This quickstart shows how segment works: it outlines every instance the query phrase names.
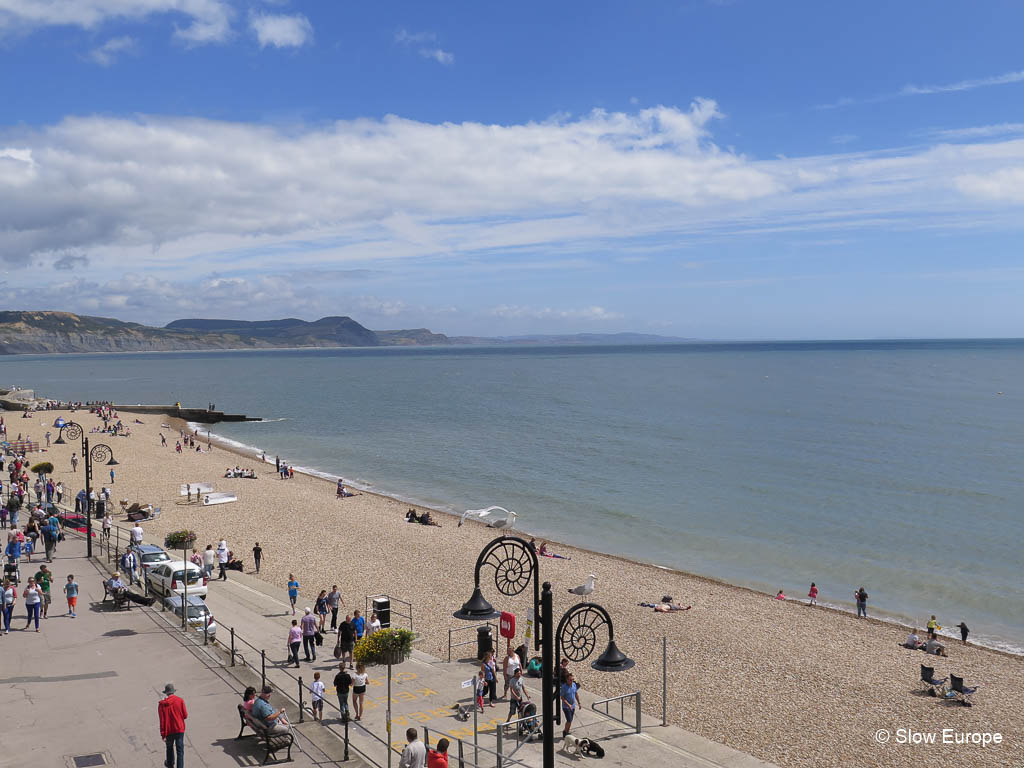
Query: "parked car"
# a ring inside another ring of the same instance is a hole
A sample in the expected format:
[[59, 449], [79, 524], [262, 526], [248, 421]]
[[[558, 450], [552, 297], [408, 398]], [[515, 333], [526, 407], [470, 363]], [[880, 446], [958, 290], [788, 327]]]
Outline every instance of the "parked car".
[[166, 561], [150, 568], [144, 579], [149, 593], [167, 596], [184, 593], [185, 588], [184, 579], [187, 566], [188, 578], [188, 591], [189, 595], [205, 597], [207, 593], [207, 580], [200, 568], [190, 562], [180, 561]]
[[147, 573], [151, 567], [160, 563], [170, 561], [171, 559], [167, 552], [158, 546], [144, 544], [133, 547], [142, 569], [143, 574]]
[[[206, 631], [210, 638], [215, 636], [217, 629], [217, 625], [207, 605], [201, 597], [194, 595], [190, 593], [187, 598], [188, 623], [199, 632], [203, 633], [204, 623], [206, 624]], [[163, 599], [163, 604], [165, 608], [173, 612], [176, 616], [181, 617], [183, 598], [180, 594], [173, 594]]]

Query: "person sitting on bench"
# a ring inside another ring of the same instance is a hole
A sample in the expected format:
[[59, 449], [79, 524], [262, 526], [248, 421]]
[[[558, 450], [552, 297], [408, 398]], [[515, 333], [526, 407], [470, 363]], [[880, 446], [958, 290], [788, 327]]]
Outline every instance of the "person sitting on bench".
[[269, 699], [274, 690], [269, 685], [262, 687], [262, 693], [253, 703], [251, 710], [252, 716], [266, 727], [270, 733], [283, 733], [288, 731], [290, 727], [286, 717], [284, 708], [274, 710], [269, 703]]

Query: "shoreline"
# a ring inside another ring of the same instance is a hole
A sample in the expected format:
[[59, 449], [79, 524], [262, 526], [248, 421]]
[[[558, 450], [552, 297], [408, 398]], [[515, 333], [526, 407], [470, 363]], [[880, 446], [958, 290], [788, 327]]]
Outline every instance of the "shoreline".
[[[570, 548], [580, 552], [618, 560], [628, 565], [655, 569], [678, 576], [701, 581], [717, 587], [746, 591], [759, 596], [774, 598], [774, 594], [746, 585], [733, 583], [724, 579], [657, 563], [640, 560], [621, 554], [588, 548], [548, 536], [540, 540], [565, 548]], [[262, 449], [212, 432], [204, 425], [168, 415], [169, 422], [178, 429], [175, 423], [190, 431], [208, 432], [211, 443], [223, 450], [243, 458], [260, 460]], [[428, 510], [433, 514], [441, 514], [455, 521], [459, 515], [441, 507], [433, 506], [412, 498], [368, 488], [345, 480], [346, 486], [389, 502], [411, 506], [419, 511]], [[1024, 646], [1015, 645], [1013, 641], [997, 639], [971, 640], [969, 645], [1013, 658], [1024, 658]], [[869, 619], [899, 628], [908, 633], [913, 629], [923, 629], [913, 625], [905, 615], [886, 613], [883, 608], [871, 607], [875, 611], [882, 611], [882, 615], [874, 615]], [[338, 476], [317, 469], [295, 466], [296, 473], [327, 484], [333, 488]], [[851, 617], [856, 617], [855, 608], [829, 602], [819, 603], [816, 608]], [[517, 528], [514, 532], [528, 539], [536, 536], [527, 530]], [[959, 642], [959, 634], [947, 634], [944, 629], [938, 635]], [[806, 598], [791, 597], [786, 602], [807, 605]], [[479, 521], [468, 519], [466, 525], [472, 524], [487, 527]]]
[[[595, 574], [597, 587], [590, 599], [604, 606], [612, 617], [616, 643], [637, 665], [628, 671], [602, 675], [583, 661], [572, 666], [585, 690], [596, 699], [642, 691], [646, 713], [661, 715], [662, 637], [667, 638], [667, 717], [675, 725], [778, 765], [806, 768], [860, 764], [915, 768], [925, 761], [953, 761], [983, 768], [1013, 766], [1024, 749], [1024, 658], [996, 650], [947, 642], [948, 660], [897, 647], [907, 638], [904, 628], [876, 619], [861, 620], [835, 609], [812, 610], [794, 601], [779, 601], [752, 589], [560, 544], [559, 550], [573, 559], [542, 562], [540, 579], [552, 582], [555, 619], [581, 599], [567, 591]], [[411, 505], [371, 491], [337, 500], [331, 482], [303, 473], [286, 482], [265, 471], [255, 452], [240, 452], [210, 438], [211, 453], [173, 450], [182, 422], [155, 414], [138, 424], [126, 413], [132, 437], [106, 437], [119, 463], [112, 489], [115, 511], [121, 499], [163, 507], [160, 518], [143, 524], [147, 541], [160, 544], [168, 531], [194, 529], [199, 549], [224, 537], [252, 574], [250, 549], [258, 539], [265, 552], [259, 578], [283, 597], [290, 572], [300, 581], [300, 611], [321, 590], [340, 585], [347, 611], [364, 608], [365, 596], [383, 594], [412, 603], [422, 651], [445, 659], [450, 630], [470, 627], [451, 615], [472, 593], [474, 563], [481, 549], [500, 533], [479, 523], [456, 528], [449, 513], [436, 515], [442, 528], [407, 524], [403, 514]], [[960, 744], [881, 746], [873, 738], [877, 730], [911, 726], [915, 731], [937, 732], [955, 725], [958, 731], [1003, 733], [1005, 742], [997, 748]], [[972, 708], [955, 708], [920, 693], [920, 663], [933, 663], [941, 677], [952, 673], [981, 688]], [[532, 591], [503, 598], [495, 587], [492, 568], [481, 572], [481, 591], [498, 609], [515, 613], [521, 639]], [[212, 482], [217, 490], [237, 493], [238, 502], [209, 507], [186, 503], [177, 491], [186, 482]], [[83, 485], [83, 473], [70, 471], [70, 457], [78, 444], [53, 445], [45, 456], [72, 495]], [[692, 610], [662, 615], [637, 603], [658, 601], [665, 594]], [[34, 434], [59, 416], [69, 417], [67, 411], [42, 411], [24, 425]], [[226, 466], [256, 467], [259, 479], [222, 478]], [[72, 417], [88, 432], [100, 420], [81, 410]], [[599, 627], [594, 639], [595, 657], [606, 644], [608, 627]], [[108, 485], [105, 467], [97, 469], [94, 486]], [[457, 660], [470, 654], [465, 647], [452, 654]], [[283, 638], [289, 617], [280, 617]], [[161, 448], [161, 431], [169, 444]]]

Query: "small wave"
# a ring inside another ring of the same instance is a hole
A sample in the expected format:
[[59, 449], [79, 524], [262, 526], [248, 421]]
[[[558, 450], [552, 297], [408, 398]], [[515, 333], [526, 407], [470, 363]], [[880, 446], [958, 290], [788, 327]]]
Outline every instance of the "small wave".
[[274, 418], [270, 419], [266, 418], [262, 418], [258, 420], [247, 422], [246, 423], [254, 424], [263, 423], [269, 423], [280, 422], [285, 421], [290, 419], [287, 417], [281, 417], [279, 418]]

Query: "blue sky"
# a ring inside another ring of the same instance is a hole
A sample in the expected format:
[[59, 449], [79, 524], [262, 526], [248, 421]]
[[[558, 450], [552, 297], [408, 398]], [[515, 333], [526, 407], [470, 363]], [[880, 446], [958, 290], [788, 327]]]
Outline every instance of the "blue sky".
[[1018, 53], [1024, 6], [1011, 2], [884, 7], [795, 2], [520, 3], [513, 6], [209, 0], [0, 0], [0, 253], [9, 308], [61, 309], [159, 324], [184, 316], [258, 318], [347, 314], [373, 328], [426, 327], [452, 334], [635, 331], [705, 338], [843, 338], [1024, 335], [1020, 236], [1024, 216], [1024, 57]]

